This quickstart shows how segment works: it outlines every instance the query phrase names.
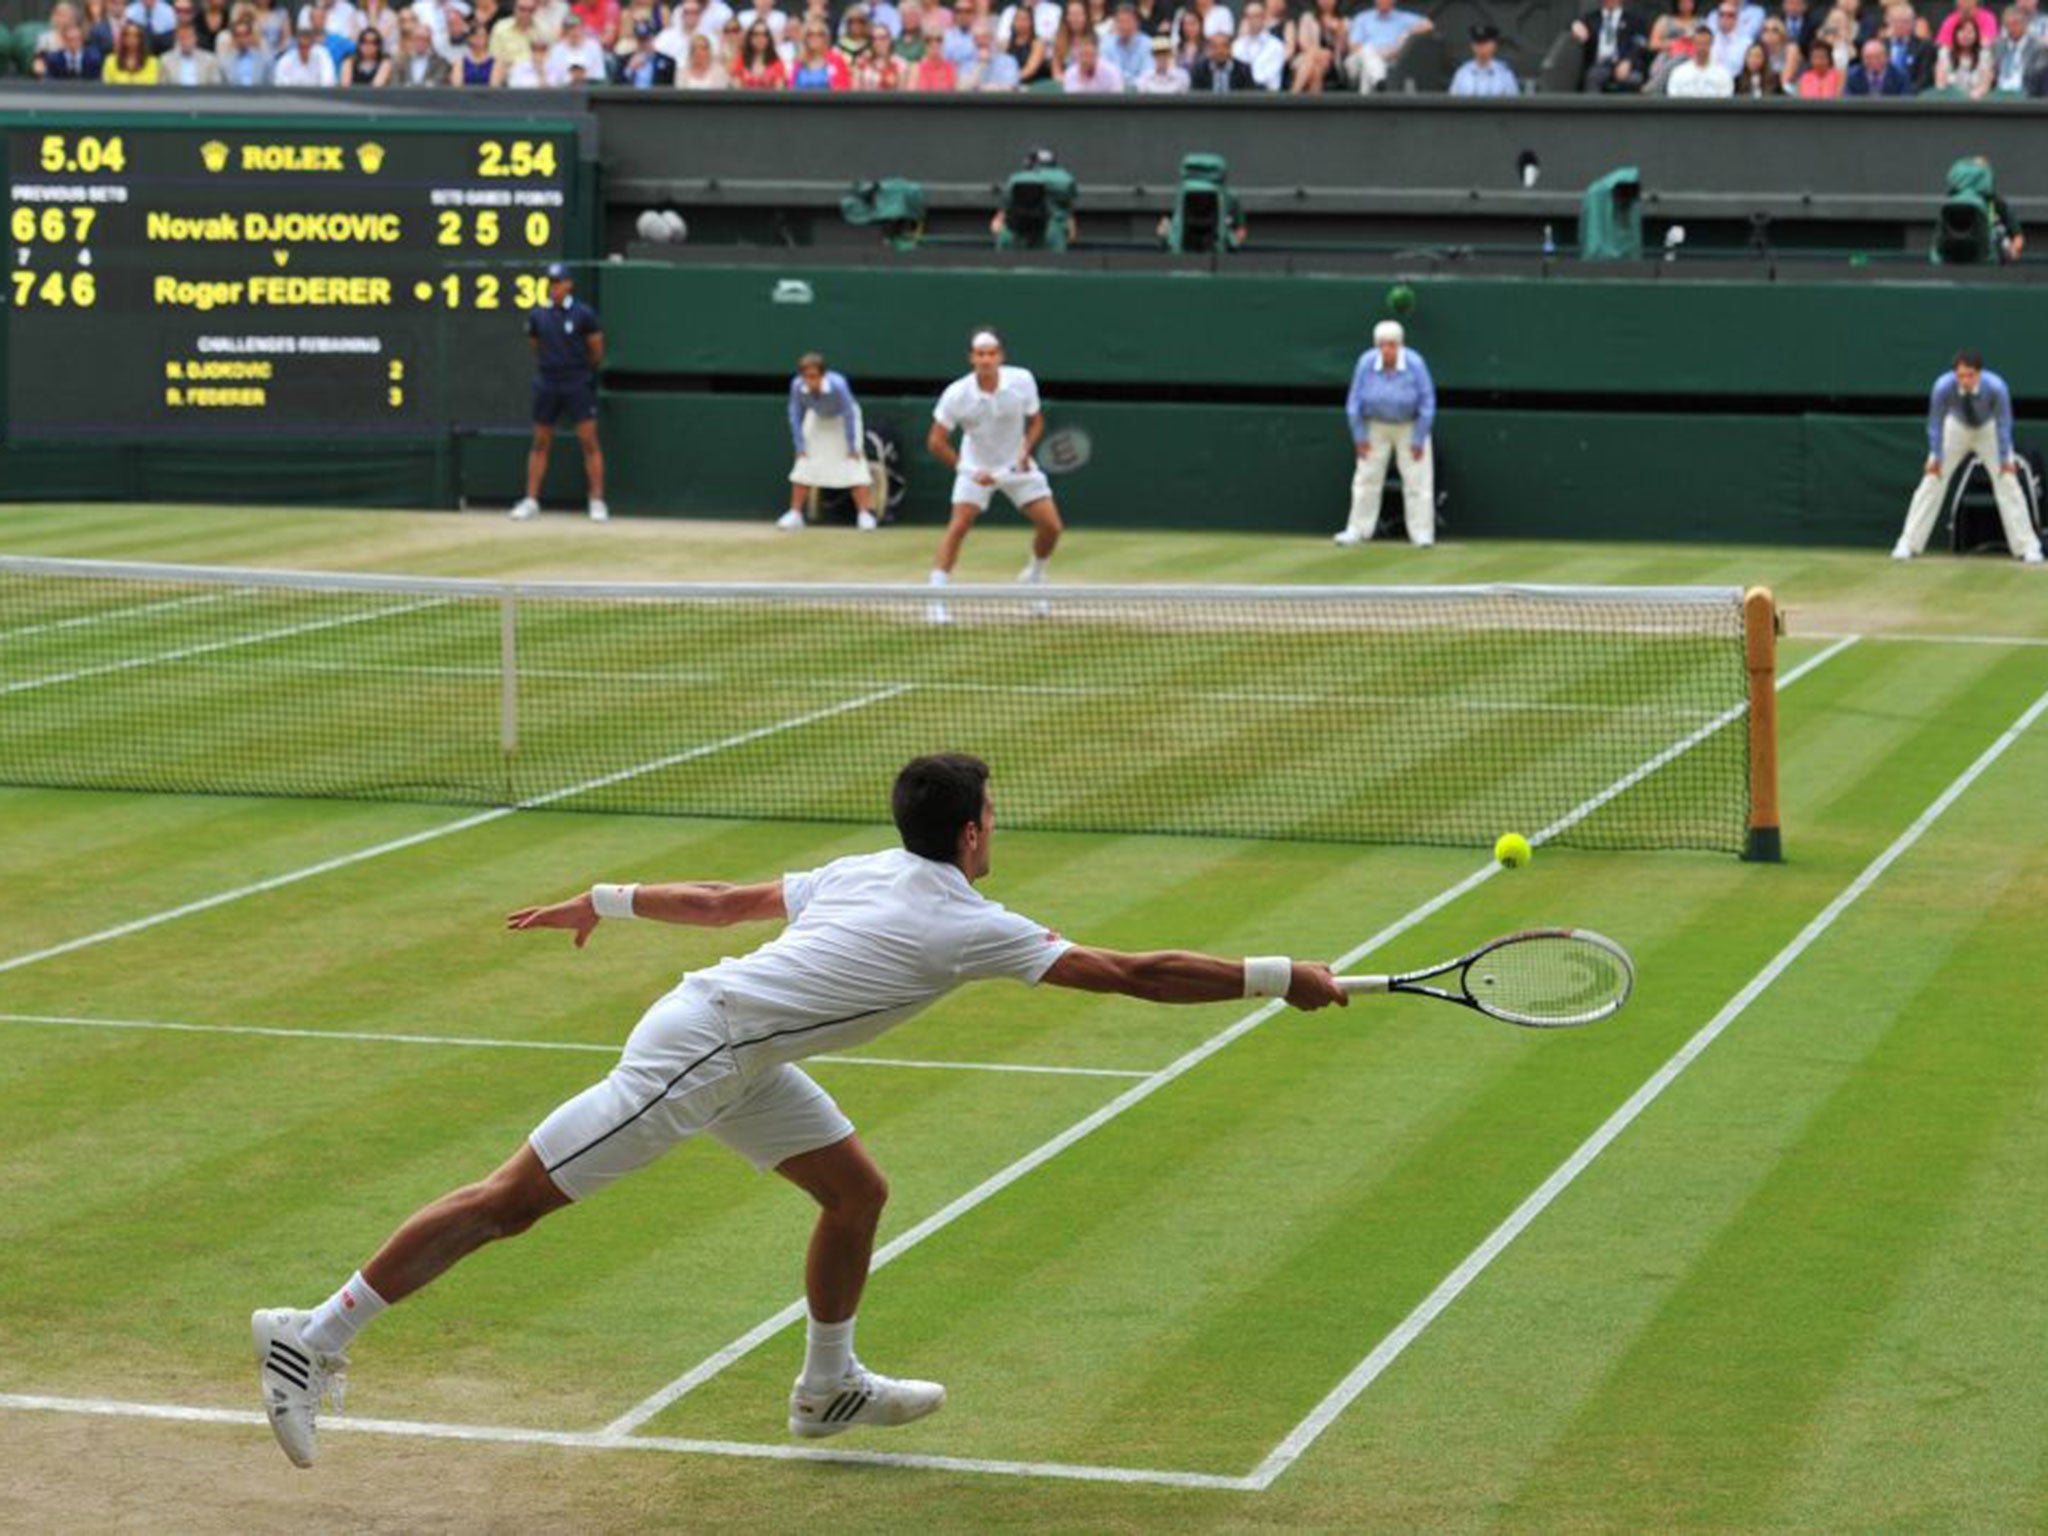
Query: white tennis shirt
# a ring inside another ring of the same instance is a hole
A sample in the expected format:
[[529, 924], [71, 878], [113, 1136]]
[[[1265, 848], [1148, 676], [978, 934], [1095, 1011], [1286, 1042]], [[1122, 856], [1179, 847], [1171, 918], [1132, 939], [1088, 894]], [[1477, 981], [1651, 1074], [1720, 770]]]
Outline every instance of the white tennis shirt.
[[1042, 407], [1035, 378], [1027, 369], [1003, 365], [999, 370], [997, 386], [993, 391], [982, 390], [972, 372], [946, 387], [935, 406], [934, 419], [949, 430], [962, 430], [961, 466], [964, 470], [998, 472], [1014, 470], [1023, 449], [1028, 420]]
[[855, 1047], [916, 1014], [967, 981], [1007, 977], [1034, 986], [1071, 943], [1056, 933], [980, 895], [957, 867], [896, 849], [840, 859], [816, 870], [784, 875], [783, 894], [789, 921], [781, 935], [746, 955], [727, 959], [685, 977], [678, 991], [707, 997], [721, 1015], [726, 1035], [749, 1068]]

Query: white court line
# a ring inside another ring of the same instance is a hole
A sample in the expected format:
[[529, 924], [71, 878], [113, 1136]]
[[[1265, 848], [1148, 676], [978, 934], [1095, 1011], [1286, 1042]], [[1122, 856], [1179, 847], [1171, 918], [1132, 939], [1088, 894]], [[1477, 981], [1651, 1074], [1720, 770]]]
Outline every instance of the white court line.
[[499, 806], [174, 907], [48, 947], [0, 961], [0, 974], [175, 920], [511, 816], [520, 810], [537, 809], [642, 775], [675, 766], [878, 703], [907, 690], [902, 687], [882, 690], [636, 765], [507, 806]]
[[[1285, 1004], [1275, 999], [1248, 1014], [893, 1239], [874, 1254], [871, 1274], [1189, 1071], [1278, 1012]], [[630, 1433], [807, 1314], [806, 1302], [799, 1297], [605, 1425], [604, 1434]], [[1489, 862], [1331, 962], [1343, 971], [1496, 875], [1501, 866]], [[1567, 828], [1649, 770], [1636, 769], [1535, 836], [1540, 842]], [[1743, 713], [1745, 706], [1737, 706], [1650, 761], [1661, 766]], [[1781, 692], [1854, 643], [1853, 636], [1815, 655], [1778, 679]]]
[[433, 598], [376, 610], [322, 619], [136, 657], [0, 685], [0, 696], [40, 689], [116, 673], [269, 642], [299, 635], [385, 619], [447, 604], [448, 599]]
[[1293, 1429], [1250, 1475], [1256, 1487], [1269, 1487], [1533, 1221], [1884, 874], [2048, 709], [2048, 693], [2043, 694], [1738, 992], [1506, 1218]]
[[[2048, 647], [2048, 637], [1974, 634], [1892, 633], [1870, 633], [1863, 638], [1875, 642], [1898, 643], [1923, 643], [2021, 647], [2025, 648]], [[1801, 638], [1830, 639], [1838, 637], [1832, 633], [1801, 630]]]
[[245, 594], [251, 589], [237, 588], [226, 591], [213, 592], [136, 604], [110, 610], [103, 610], [62, 620], [46, 621], [22, 626], [0, 632], [0, 643], [38, 634], [128, 619], [141, 615], [189, 606], [214, 603]]
[[[617, 1055], [621, 1046], [609, 1044], [246, 1025], [205, 1024], [175, 1021], [114, 1019], [105, 1017], [0, 1012], [0, 1023], [43, 1026], [395, 1044]], [[880, 1067], [1127, 1079], [1148, 1077], [1147, 1071], [1069, 1066], [821, 1054], [807, 1058], [808, 1062]]]
[[[323, 1416], [320, 1428], [327, 1433], [351, 1433], [609, 1451], [628, 1451], [864, 1466], [908, 1467], [925, 1470], [1119, 1484], [1144, 1484], [1184, 1488], [1250, 1491], [1255, 1487], [1247, 1477], [1187, 1471], [834, 1449], [809, 1446], [533, 1429], [515, 1427]], [[0, 1392], [0, 1409], [261, 1427], [268, 1423], [262, 1413], [181, 1405]]]

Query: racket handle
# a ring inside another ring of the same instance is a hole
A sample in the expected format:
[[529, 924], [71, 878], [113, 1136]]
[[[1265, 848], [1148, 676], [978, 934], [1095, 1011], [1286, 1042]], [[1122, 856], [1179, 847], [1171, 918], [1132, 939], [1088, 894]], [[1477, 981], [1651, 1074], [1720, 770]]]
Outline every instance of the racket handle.
[[1384, 975], [1356, 975], [1336, 977], [1337, 985], [1348, 994], [1390, 991], [1393, 977]]

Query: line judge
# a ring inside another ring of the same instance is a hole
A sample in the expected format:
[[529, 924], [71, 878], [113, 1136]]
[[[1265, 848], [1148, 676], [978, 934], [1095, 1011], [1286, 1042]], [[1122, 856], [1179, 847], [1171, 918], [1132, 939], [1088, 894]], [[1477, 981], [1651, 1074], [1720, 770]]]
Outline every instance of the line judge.
[[1378, 520], [1381, 495], [1390, 460], [1394, 463], [1402, 485], [1406, 533], [1415, 547], [1429, 547], [1435, 543], [1433, 429], [1437, 403], [1432, 379], [1422, 356], [1405, 346], [1405, 333], [1398, 321], [1384, 320], [1374, 327], [1373, 346], [1357, 362], [1345, 405], [1356, 457], [1348, 525], [1334, 537], [1337, 545], [1351, 547], [1372, 540]]
[[1972, 457], [1982, 462], [1991, 480], [2008, 545], [2014, 556], [2030, 564], [2043, 563], [2043, 553], [2018, 480], [2019, 466], [2014, 447], [2010, 388], [1999, 374], [1985, 369], [1980, 352], [1965, 349], [1956, 355], [1951, 369], [1936, 379], [1929, 401], [1927, 429], [1930, 454], [1910, 502], [1904, 528], [1892, 552], [1894, 560], [1909, 560], [1923, 552], [1953, 479]]

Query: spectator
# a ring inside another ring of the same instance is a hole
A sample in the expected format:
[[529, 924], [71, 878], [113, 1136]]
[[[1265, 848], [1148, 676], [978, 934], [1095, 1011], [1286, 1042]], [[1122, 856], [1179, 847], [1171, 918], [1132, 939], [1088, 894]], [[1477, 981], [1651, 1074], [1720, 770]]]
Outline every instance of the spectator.
[[1801, 50], [1791, 39], [1784, 21], [1776, 16], [1766, 20], [1757, 40], [1765, 49], [1767, 65], [1780, 84], [1780, 94], [1789, 90], [1799, 71], [1802, 58]]
[[2029, 19], [2028, 24], [2029, 35], [2048, 47], [2048, 12], [2039, 11], [2038, 0], [2014, 0], [2014, 5], [2026, 11]]
[[878, 525], [872, 509], [872, 472], [867, 460], [860, 407], [845, 377], [826, 368], [824, 356], [810, 352], [801, 358], [788, 390], [788, 416], [796, 463], [789, 473], [790, 495], [789, 508], [777, 518], [776, 527], [784, 531], [801, 531], [804, 526], [804, 507], [813, 489], [849, 490], [856, 508], [856, 526], [862, 531], [873, 531]]
[[1164, 36], [1153, 36], [1150, 41], [1152, 69], [1136, 78], [1134, 90], [1141, 95], [1175, 95], [1188, 93], [1190, 86], [1190, 75], [1176, 60], [1172, 40]]
[[800, 52], [790, 75], [790, 88], [797, 90], [824, 90], [843, 91], [850, 88], [850, 74], [846, 62], [831, 46], [831, 34], [824, 21], [806, 20], [800, 40]]
[[[169, 49], [173, 41], [176, 22], [175, 9], [169, 0], [129, 0], [121, 12], [123, 22], [133, 22], [144, 29], [147, 49], [154, 54], [159, 54]], [[119, 54], [118, 39], [115, 54]]]
[[1296, 23], [1296, 49], [1293, 57], [1290, 92], [1302, 94], [1320, 93], [1327, 89], [1334, 65], [1348, 50], [1348, 24], [1342, 16], [1339, 0], [1309, 0], [1308, 8]]
[[1695, 34], [1690, 57], [1673, 66], [1667, 79], [1666, 95], [1676, 99], [1724, 99], [1732, 97], [1735, 91], [1735, 79], [1716, 58], [1714, 48], [1714, 33], [1704, 28]]
[[1292, 91], [1300, 50], [1300, 32], [1298, 20], [1291, 12], [1291, 0], [1264, 0], [1266, 32], [1281, 42], [1283, 54], [1282, 81], [1279, 89]]
[[958, 70], [975, 57], [974, 32], [977, 23], [988, 22], [993, 33], [990, 0], [961, 0], [953, 6], [951, 22], [942, 33], [940, 46], [943, 54]]
[[942, 45], [943, 25], [936, 16], [926, 17], [924, 24], [927, 29], [922, 54], [912, 68], [906, 89], [922, 93], [950, 93], [958, 89], [958, 72], [954, 63], [946, 54]]
[[31, 71], [39, 78], [75, 81], [100, 79], [104, 61], [100, 49], [86, 39], [83, 25], [74, 13], [57, 22], [55, 45], [35, 58]]
[[875, 26], [872, 30], [872, 43], [868, 55], [853, 67], [853, 89], [865, 91], [899, 92], [907, 88], [911, 71], [895, 53], [893, 33], [885, 26]]
[[1972, 17], [1962, 17], [1950, 34], [1952, 40], [1938, 50], [1935, 79], [1937, 89], [1952, 92], [1973, 100], [1983, 99], [1992, 89], [1995, 76], [1991, 57], [1980, 39], [1977, 21]]
[[552, 53], [564, 75], [573, 68], [581, 67], [588, 82], [606, 84], [609, 78], [606, 52], [596, 38], [590, 35], [582, 15], [570, 8], [563, 16], [561, 36]]
[[849, 71], [864, 58], [872, 46], [873, 32], [869, 14], [865, 6], [858, 3], [847, 9], [842, 19], [836, 41], [836, 47], [840, 56], [848, 65]]
[[1232, 48], [1233, 57], [1245, 64], [1258, 88], [1270, 92], [1279, 92], [1285, 84], [1286, 52], [1284, 42], [1269, 29], [1264, 0], [1246, 0], [1243, 9], [1242, 29]]
[[384, 51], [382, 35], [373, 27], [366, 27], [359, 36], [353, 54], [339, 69], [339, 83], [348, 87], [381, 87], [389, 84], [392, 72], [392, 63]]
[[1500, 97], [1517, 95], [1519, 87], [1512, 70], [1498, 59], [1499, 29], [1491, 24], [1482, 22], [1472, 26], [1469, 33], [1472, 46], [1472, 57], [1458, 67], [1450, 84], [1450, 95], [1466, 97]]
[[1189, 0], [1183, 7], [1183, 12], [1192, 12], [1197, 19], [1200, 35], [1204, 38], [1219, 32], [1228, 37], [1234, 38], [1236, 30], [1233, 14], [1230, 8], [1219, 0]]
[[1093, 32], [1085, 0], [1067, 0], [1054, 33], [1049, 50], [1053, 74], [1063, 80], [1068, 66], [1072, 62], [1079, 37]]
[[[643, 24], [652, 24], [654, 38], [658, 39], [667, 22], [667, 12], [659, 0], [623, 0], [617, 26], [617, 39], [614, 45], [615, 56], [623, 57], [636, 51], [638, 44], [637, 28]], [[415, 0], [415, 9], [420, 1]]]
[[1789, 45], [1797, 50], [1802, 59], [1812, 46], [1817, 35], [1822, 17], [1813, 9], [1808, 0], [1781, 0], [1780, 11], [1776, 18], [1785, 33]]
[[1571, 24], [1571, 34], [1583, 46], [1579, 88], [1586, 93], [1628, 94], [1640, 92], [1648, 67], [1648, 35], [1639, 14], [1625, 6], [1624, 0], [1600, 0], [1599, 6]]
[[1798, 76], [1796, 94], [1803, 100], [1836, 100], [1843, 94], [1847, 75], [1837, 62], [1834, 47], [1824, 37], [1805, 61], [1805, 67]]
[[380, 33], [385, 58], [395, 55], [401, 13], [393, 9], [388, 0], [364, 0], [359, 9], [359, 22], [352, 35], [360, 48], [360, 31], [367, 27], [374, 28]]
[[566, 72], [561, 63], [553, 57], [553, 47], [542, 34], [536, 32], [529, 41], [526, 53], [506, 68], [503, 85], [511, 89], [535, 89], [559, 87], [567, 83]]
[[1030, 6], [1018, 5], [1010, 11], [1010, 26], [1004, 51], [1015, 62], [1017, 69], [1016, 85], [1027, 88], [1040, 80], [1051, 78], [1050, 62], [1043, 44], [1038, 35], [1033, 10]]
[[1849, 97], [1881, 96], [1888, 97], [1908, 97], [1914, 94], [1912, 83], [1905, 70], [1891, 61], [1890, 51], [1885, 39], [1874, 37], [1863, 43], [1860, 61], [1848, 71], [1843, 94]]
[[[767, 22], [758, 18], [748, 23], [737, 66], [733, 71], [733, 83], [741, 90], [780, 90], [788, 87], [788, 75], [775, 44], [771, 28]], [[650, 79], [647, 84], [662, 84], [660, 80]], [[672, 82], [673, 68], [671, 63], [670, 76]]]
[[441, 88], [449, 84], [450, 68], [448, 60], [435, 50], [431, 27], [425, 21], [409, 17], [401, 23], [398, 55], [394, 61], [391, 85], [407, 88]]
[[1913, 8], [1902, 0], [1894, 0], [1885, 10], [1885, 30], [1883, 35], [1889, 60], [1903, 72], [1909, 83], [1909, 94], [1916, 94], [1932, 87], [1935, 49], [1929, 40], [1920, 34], [1920, 24]]
[[1712, 60], [1732, 78], [1740, 73], [1750, 37], [1743, 28], [1739, 0], [1719, 0], [1710, 23]]
[[1117, 6], [1112, 18], [1109, 35], [1103, 46], [1107, 57], [1127, 83], [1134, 82], [1151, 68], [1150, 38], [1143, 32], [1137, 7], [1129, 0], [1125, 0]]
[[1435, 542], [1432, 432], [1437, 403], [1430, 373], [1420, 355], [1406, 348], [1403, 327], [1390, 319], [1375, 326], [1372, 346], [1359, 358], [1345, 405], [1356, 457], [1348, 526], [1334, 537], [1339, 546], [1355, 546], [1370, 540], [1376, 530], [1384, 481], [1391, 459], [1402, 483], [1406, 532], [1413, 545], [1427, 548]]
[[1042, 42], [1050, 39], [1056, 31], [1061, 18], [1061, 7], [1057, 0], [1028, 0], [1028, 3], [1006, 5], [995, 17], [996, 26], [995, 35], [999, 38], [1008, 38], [1013, 31], [1015, 11], [1025, 9], [1031, 13], [1034, 35]]
[[85, 8], [81, 19], [86, 42], [98, 50], [103, 59], [113, 52], [121, 16], [121, 7], [117, 0], [84, 0]]
[[1859, 45], [1856, 38], [1856, 21], [1843, 6], [1837, 5], [1821, 22], [1809, 53], [1826, 51], [1836, 68], [1844, 72], [1856, 60]]
[[149, 37], [141, 23], [126, 20], [121, 26], [113, 56], [104, 61], [99, 78], [104, 83], [116, 85], [155, 85], [161, 76], [157, 58], [150, 50]]
[[1374, 72], [1383, 79], [1411, 40], [1432, 33], [1435, 27], [1427, 18], [1413, 12], [1397, 9], [1394, 0], [1374, 0], [1370, 8], [1359, 12], [1352, 19], [1349, 36], [1351, 44], [1375, 55], [1384, 68]]
[[1675, 0], [1672, 10], [1656, 16], [1650, 29], [1648, 47], [1655, 60], [1663, 60], [1675, 46], [1688, 54], [1693, 36], [1705, 23], [1699, 12], [1697, 0]]
[[237, 5], [231, 16], [227, 31], [217, 42], [215, 52], [222, 71], [224, 85], [237, 88], [253, 88], [270, 84], [273, 56], [260, 42], [253, 6]]
[[667, 22], [656, 38], [655, 48], [669, 58], [679, 71], [688, 58], [690, 40], [701, 30], [704, 13], [702, 0], [683, 0], [683, 3], [670, 9]]
[[1956, 8], [1943, 19], [1933, 38], [1937, 48], [1952, 46], [1955, 30], [1966, 19], [1977, 25], [1981, 46], [1982, 40], [1996, 35], [2000, 23], [1997, 14], [1976, 0], [1957, 0]]
[[[572, 8], [582, 19], [587, 35], [595, 40], [608, 54], [614, 52], [620, 39], [622, 15], [620, 0], [575, 0]], [[414, 11], [418, 11], [418, 0], [415, 0]]]
[[1019, 78], [1017, 62], [1007, 53], [995, 49], [993, 23], [984, 19], [976, 23], [973, 38], [975, 53], [957, 72], [957, 88], [961, 91], [1004, 91], [1017, 89]]
[[1733, 95], [1745, 99], [1758, 99], [1783, 95], [1783, 84], [1776, 71], [1772, 70], [1765, 45], [1759, 40], [1750, 44], [1744, 55], [1742, 71], [1733, 80]]
[[1202, 59], [1206, 50], [1201, 16], [1193, 10], [1183, 10], [1177, 13], [1173, 26], [1173, 40], [1176, 62], [1184, 69], [1190, 69]]
[[1225, 34], [1214, 33], [1207, 36], [1205, 54], [1190, 71], [1190, 90], [1194, 93], [1220, 93], [1256, 92], [1259, 88], [1248, 66], [1234, 56], [1232, 39]]
[[1100, 44], [1092, 31], [1083, 31], [1075, 41], [1073, 61], [1068, 65], [1062, 80], [1063, 90], [1068, 94], [1122, 94], [1126, 84], [1117, 66], [1103, 57]]
[[527, 58], [536, 43], [545, 44], [552, 39], [539, 23], [537, 0], [514, 0], [511, 18], [493, 27], [490, 32], [490, 52], [506, 68], [506, 84], [511, 84], [511, 69]]
[[[1155, 37], [1171, 37], [1173, 10], [1167, 0], [1129, 0], [1136, 14], [1139, 32], [1148, 41]], [[1150, 63], [1148, 55], [1147, 66], [1149, 70]]]
[[484, 88], [500, 86], [504, 83], [506, 68], [492, 53], [490, 32], [483, 24], [472, 24], [466, 33], [462, 52], [451, 66], [451, 84], [468, 88]]
[[719, 62], [711, 39], [699, 31], [689, 39], [687, 56], [682, 68], [674, 73], [673, 84], [680, 89], [694, 91], [724, 90], [730, 88], [731, 78], [724, 66]]
[[2016, 4], [2009, 7], [2002, 18], [2000, 34], [1992, 50], [1993, 89], [2000, 95], [2017, 96], [2029, 93], [2029, 86], [2043, 71], [2048, 55], [2042, 44], [2029, 34], [2029, 20], [2022, 6]]
[[[871, 31], [887, 28], [893, 38], [901, 38], [904, 24], [900, 10], [891, 0], [865, 0]], [[714, 0], [714, 4], [723, 4], [725, 0]]]
[[1951, 369], [1938, 378], [1930, 395], [1927, 424], [1929, 455], [1922, 480], [1912, 496], [1905, 524], [1892, 553], [1894, 560], [1908, 560], [1923, 552], [1953, 477], [1974, 459], [1989, 473], [2010, 552], [2027, 563], [2041, 563], [2044, 557], [2017, 478], [2020, 468], [2013, 441], [2011, 390], [2001, 376], [1984, 368], [1981, 354], [1968, 350], [1958, 353]]
[[204, 0], [192, 13], [196, 36], [200, 46], [209, 51], [215, 50], [221, 37], [226, 34], [231, 20], [231, 10], [228, 0]]
[[175, 29], [173, 48], [160, 60], [160, 83], [182, 87], [218, 86], [224, 83], [222, 70], [214, 54], [200, 45], [195, 21], [189, 18], [180, 21]]

